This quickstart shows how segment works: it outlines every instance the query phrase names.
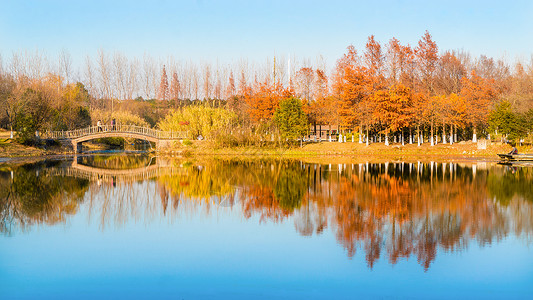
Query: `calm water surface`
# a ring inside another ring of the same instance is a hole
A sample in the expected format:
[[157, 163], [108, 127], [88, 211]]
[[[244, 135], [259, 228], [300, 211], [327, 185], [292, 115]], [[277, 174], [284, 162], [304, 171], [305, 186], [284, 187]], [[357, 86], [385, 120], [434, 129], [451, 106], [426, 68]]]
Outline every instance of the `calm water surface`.
[[20, 165], [0, 165], [0, 299], [161, 298], [184, 299], [215, 298], [303, 298], [307, 299], [400, 298], [533, 298], [533, 169], [524, 167], [511, 168], [490, 163], [396, 162], [340, 164], [309, 164], [294, 160], [262, 160], [168, 159], [139, 155], [90, 156]]

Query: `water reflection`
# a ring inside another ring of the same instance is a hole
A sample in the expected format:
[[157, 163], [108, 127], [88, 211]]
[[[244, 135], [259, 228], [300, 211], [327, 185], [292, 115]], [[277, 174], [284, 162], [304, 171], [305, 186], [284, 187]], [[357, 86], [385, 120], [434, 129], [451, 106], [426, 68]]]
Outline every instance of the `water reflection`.
[[121, 224], [142, 219], [146, 222], [169, 215], [178, 216], [178, 211], [197, 213], [221, 207], [240, 210], [245, 218], [259, 217], [260, 222], [294, 222], [295, 228], [302, 236], [321, 235], [328, 227], [349, 256], [364, 255], [370, 269], [383, 256], [393, 265], [403, 258], [415, 257], [423, 269], [428, 269], [440, 251], [458, 252], [466, 250], [471, 242], [486, 246], [513, 234], [529, 242], [533, 231], [533, 169], [505, 167], [484, 163], [396, 162], [324, 165], [288, 160], [264, 160], [242, 161], [213, 159], [191, 162], [143, 156], [118, 156], [114, 157], [81, 157], [71, 161], [49, 162], [7, 167], [0, 170], [1, 232], [11, 235], [16, 228], [26, 230], [34, 224], [63, 222], [68, 215], [75, 214], [81, 203], [88, 202], [90, 211], [101, 219], [102, 229], [110, 223]]

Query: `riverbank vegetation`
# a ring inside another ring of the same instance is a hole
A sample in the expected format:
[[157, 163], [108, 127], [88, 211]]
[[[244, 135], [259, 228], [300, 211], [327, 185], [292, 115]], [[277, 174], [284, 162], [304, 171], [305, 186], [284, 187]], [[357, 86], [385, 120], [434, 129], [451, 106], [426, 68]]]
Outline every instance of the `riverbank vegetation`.
[[[283, 145], [307, 140], [344, 138], [368, 145], [373, 143], [430, 145], [451, 144], [461, 141], [476, 141], [480, 137], [502, 142], [531, 143], [533, 138], [533, 62], [517, 61], [513, 63], [484, 56], [475, 58], [465, 51], [441, 51], [427, 30], [415, 46], [403, 43], [394, 38], [383, 44], [370, 35], [366, 44], [358, 49], [351, 45], [330, 71], [320, 58], [314, 65], [310, 60], [293, 61], [290, 67], [276, 59], [264, 65], [252, 65], [242, 61], [236, 65], [221, 66], [185, 64], [171, 57], [157, 62], [147, 54], [143, 59], [130, 59], [119, 53], [111, 55], [99, 50], [96, 60], [88, 56], [83, 66], [74, 71], [70, 55], [65, 51], [60, 54], [56, 64], [39, 53], [16, 53], [6, 60], [0, 60], [0, 127], [15, 131], [17, 141], [24, 144], [39, 144], [35, 132], [54, 130], [69, 130], [94, 125], [99, 120], [108, 125], [114, 118], [117, 122], [153, 127], [165, 130], [187, 131], [191, 140], [200, 137], [214, 142], [212, 147], [227, 147]], [[290, 99], [292, 109], [280, 104]]]

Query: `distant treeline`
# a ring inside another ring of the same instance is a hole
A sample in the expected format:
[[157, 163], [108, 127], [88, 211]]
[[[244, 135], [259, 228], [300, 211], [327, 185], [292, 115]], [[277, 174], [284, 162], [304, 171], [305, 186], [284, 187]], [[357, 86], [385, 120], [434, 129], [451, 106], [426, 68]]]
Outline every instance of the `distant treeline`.
[[[363, 141], [389, 141], [393, 135], [401, 142], [453, 142], [459, 140], [476, 139], [478, 135], [504, 140], [520, 140], [531, 141], [533, 128], [533, 62], [520, 62], [510, 65], [505, 61], [482, 56], [475, 58], [463, 51], [440, 51], [429, 33], [425, 32], [416, 46], [407, 45], [394, 38], [384, 45], [370, 36], [361, 51], [350, 45], [329, 74], [322, 59], [313, 64], [308, 60], [293, 62], [288, 70], [285, 59], [274, 59], [262, 65], [250, 64], [244, 60], [235, 65], [221, 65], [182, 63], [171, 58], [157, 62], [147, 54], [141, 59], [129, 59], [120, 53], [109, 55], [100, 50], [96, 59], [87, 58], [83, 67], [73, 71], [70, 55], [63, 51], [59, 56], [57, 66], [51, 66], [50, 61], [38, 53], [16, 53], [0, 67], [0, 126], [15, 129], [22, 136], [36, 130], [67, 130], [95, 123], [97, 119], [119, 119], [123, 122], [142, 123], [155, 127], [171, 111], [197, 105], [230, 110], [238, 117], [230, 126], [265, 136], [279, 133], [280, 124], [273, 119], [283, 99], [298, 98], [308, 123], [324, 125], [339, 125], [340, 131], [355, 133]], [[214, 135], [204, 131], [205, 136]]]

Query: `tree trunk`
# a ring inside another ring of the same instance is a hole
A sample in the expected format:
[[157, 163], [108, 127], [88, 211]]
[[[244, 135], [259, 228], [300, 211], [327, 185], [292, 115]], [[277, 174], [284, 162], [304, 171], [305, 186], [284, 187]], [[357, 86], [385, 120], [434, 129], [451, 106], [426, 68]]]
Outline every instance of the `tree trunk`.
[[453, 135], [453, 125], [450, 125], [450, 143], [452, 146], [454, 142]]
[[445, 144], [447, 143], [446, 138], [446, 130], [445, 123], [443, 123], [443, 127], [442, 138], [442, 143]]
[[477, 139], [476, 128], [474, 127], [473, 131], [473, 135], [472, 142], [475, 142], [473, 143], [477, 142]]
[[430, 140], [431, 146], [434, 146], [435, 144], [434, 139], [434, 135], [433, 120], [431, 121], [430, 136], [431, 134]]
[[409, 144], [412, 144], [413, 142], [412, 127], [409, 127], [409, 135], [410, 137]]
[[362, 131], [363, 133], [362, 126], [364, 125], [360, 124], [359, 131], [359, 144], [363, 143], [362, 142]]
[[418, 146], [421, 146], [421, 142], [420, 129], [420, 125], [417, 125], [417, 134]]
[[369, 127], [367, 124], [366, 129], [366, 134], [365, 138], [366, 142], [366, 146], [369, 146], [369, 128], [367, 127]]
[[385, 145], [388, 146], [389, 145], [388, 138], [388, 131], [386, 131], [385, 134]]

